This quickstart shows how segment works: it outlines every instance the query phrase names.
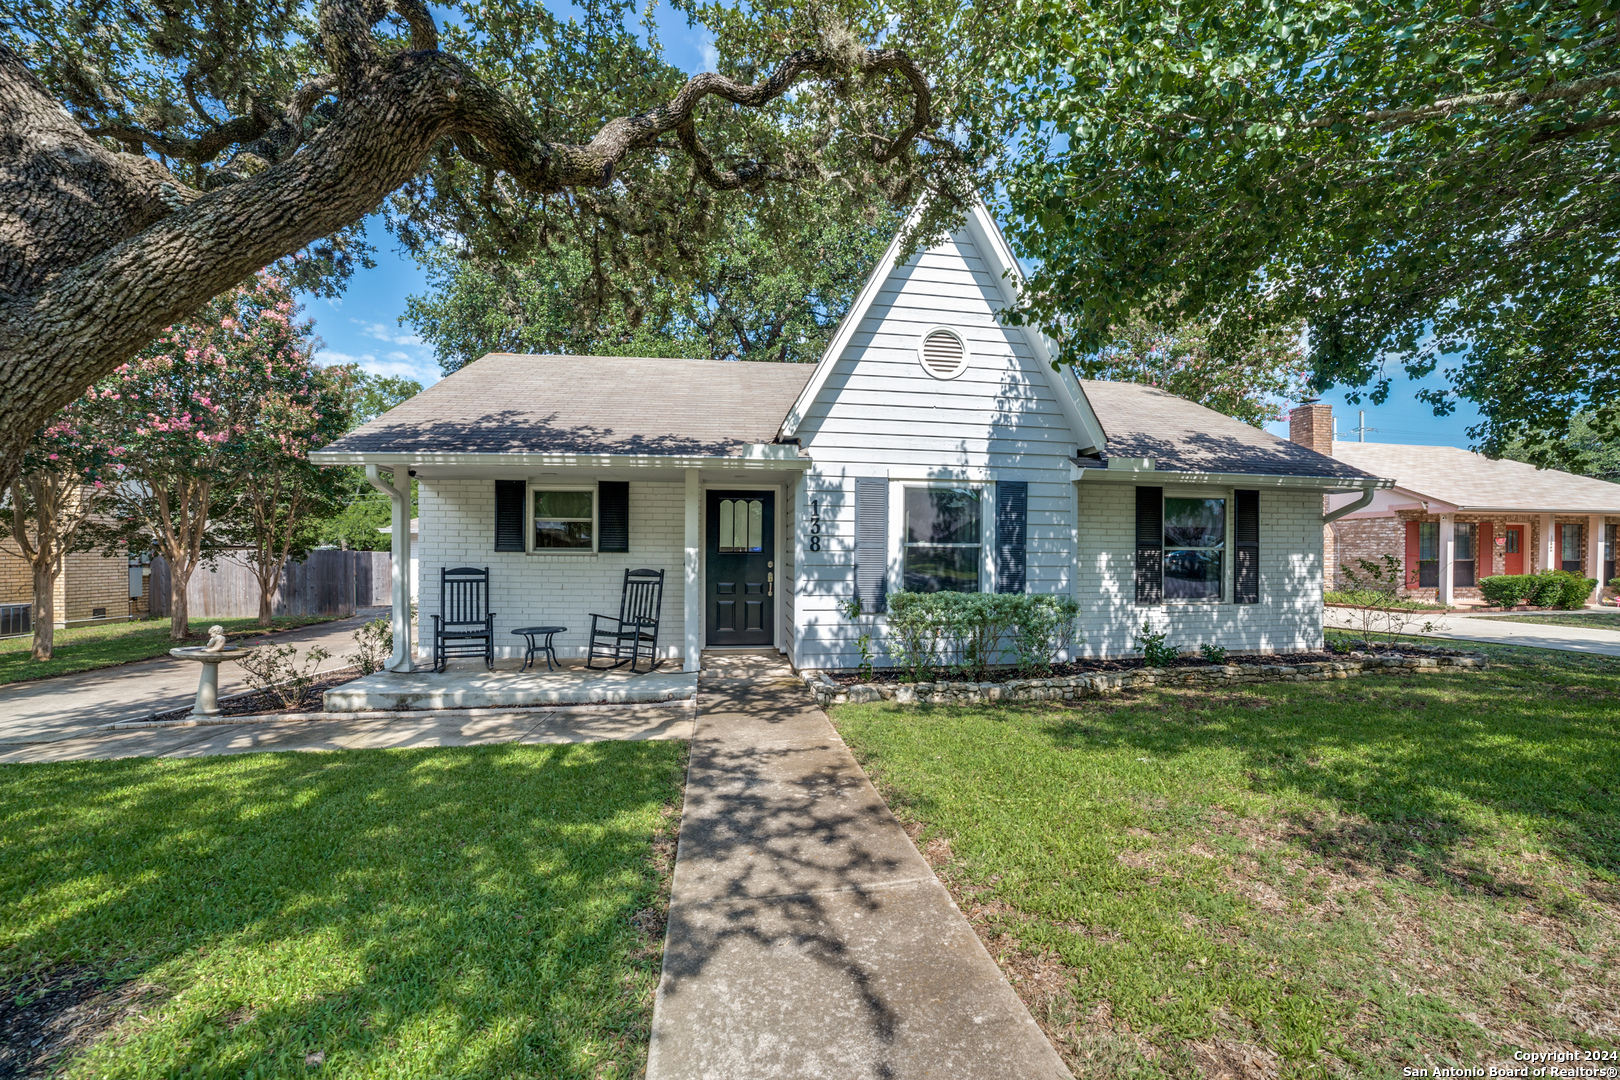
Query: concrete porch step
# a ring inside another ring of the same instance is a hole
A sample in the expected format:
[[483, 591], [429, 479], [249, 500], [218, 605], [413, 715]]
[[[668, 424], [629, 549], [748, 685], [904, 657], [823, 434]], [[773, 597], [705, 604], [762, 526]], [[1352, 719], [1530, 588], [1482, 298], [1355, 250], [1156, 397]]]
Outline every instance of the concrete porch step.
[[454, 709], [591, 704], [639, 704], [692, 700], [696, 695], [698, 675], [667, 666], [641, 676], [622, 671], [594, 671], [572, 666], [553, 671], [452, 668], [441, 674], [428, 671], [407, 673], [379, 672], [328, 690], [323, 696], [323, 710], [330, 712]]

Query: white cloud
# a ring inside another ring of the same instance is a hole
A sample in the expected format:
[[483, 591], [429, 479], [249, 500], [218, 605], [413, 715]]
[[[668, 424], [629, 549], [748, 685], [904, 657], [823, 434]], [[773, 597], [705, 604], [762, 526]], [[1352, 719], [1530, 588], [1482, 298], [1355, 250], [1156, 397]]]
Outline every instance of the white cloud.
[[715, 42], [712, 35], [706, 34], [700, 43], [699, 48], [703, 71], [713, 72], [718, 70], [718, 54]]
[[395, 345], [425, 348], [425, 344], [419, 336], [398, 331], [383, 324], [351, 318], [350, 321], [360, 326], [364, 335]]
[[325, 366], [344, 364], [356, 364], [363, 371], [372, 375], [412, 378], [426, 385], [438, 381], [440, 374], [435, 365], [425, 359], [412, 357], [402, 352], [392, 352], [382, 359], [371, 353], [353, 354], [330, 349], [322, 349], [313, 356], [316, 363]]

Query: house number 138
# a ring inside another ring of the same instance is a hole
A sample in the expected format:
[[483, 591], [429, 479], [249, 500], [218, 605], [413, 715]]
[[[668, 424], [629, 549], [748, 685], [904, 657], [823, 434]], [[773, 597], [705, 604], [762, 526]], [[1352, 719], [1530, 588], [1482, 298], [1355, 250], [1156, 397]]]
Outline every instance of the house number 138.
[[821, 518], [819, 512], [819, 499], [812, 499], [809, 503], [811, 513], [810, 514], [808, 531], [809, 535], [809, 550], [813, 552], [821, 552]]

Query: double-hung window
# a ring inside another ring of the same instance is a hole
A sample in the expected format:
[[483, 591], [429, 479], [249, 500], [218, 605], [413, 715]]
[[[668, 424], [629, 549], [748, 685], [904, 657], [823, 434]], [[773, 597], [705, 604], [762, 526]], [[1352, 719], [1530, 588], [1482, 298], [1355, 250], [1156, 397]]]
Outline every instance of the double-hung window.
[[1423, 521], [1418, 524], [1419, 553], [1418, 558], [1419, 588], [1437, 588], [1439, 573], [1439, 521]]
[[1560, 545], [1560, 568], [1568, 572], [1579, 573], [1583, 572], [1583, 528], [1580, 524], [1567, 523], [1558, 525]]
[[1225, 571], [1227, 499], [1165, 496], [1164, 501], [1163, 536], [1164, 540], [1163, 591], [1166, 600], [1222, 600]]
[[530, 550], [534, 552], [594, 553], [596, 541], [596, 513], [595, 492], [594, 488], [552, 488], [532, 487], [530, 491]]
[[908, 592], [981, 592], [983, 533], [982, 493], [979, 488], [963, 486], [909, 486], [904, 489], [903, 511], [904, 515], [903, 587]]

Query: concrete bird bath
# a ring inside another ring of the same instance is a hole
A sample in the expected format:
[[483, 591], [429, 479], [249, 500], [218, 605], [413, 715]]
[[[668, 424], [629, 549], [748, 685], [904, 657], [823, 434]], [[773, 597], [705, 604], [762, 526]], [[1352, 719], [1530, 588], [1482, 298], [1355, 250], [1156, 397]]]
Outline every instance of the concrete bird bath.
[[223, 662], [240, 660], [254, 651], [252, 646], [234, 646], [228, 644], [222, 626], [216, 625], [209, 628], [210, 640], [206, 646], [178, 647], [170, 650], [170, 655], [178, 659], [192, 660], [201, 664], [199, 685], [190, 719], [198, 719], [219, 716], [218, 693], [218, 668]]

